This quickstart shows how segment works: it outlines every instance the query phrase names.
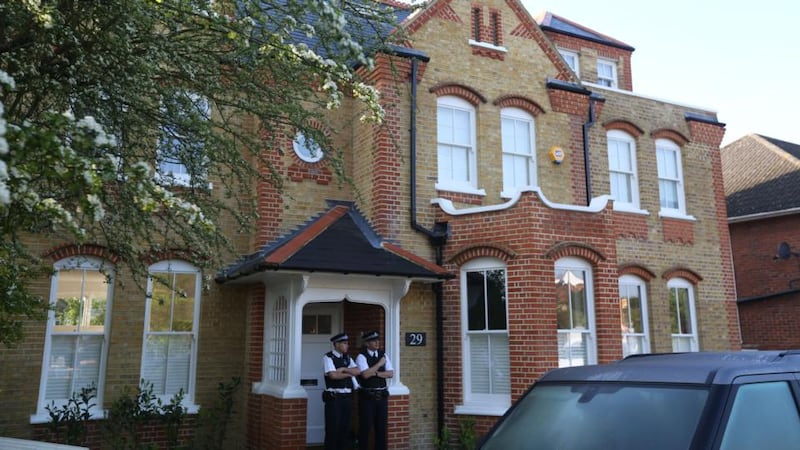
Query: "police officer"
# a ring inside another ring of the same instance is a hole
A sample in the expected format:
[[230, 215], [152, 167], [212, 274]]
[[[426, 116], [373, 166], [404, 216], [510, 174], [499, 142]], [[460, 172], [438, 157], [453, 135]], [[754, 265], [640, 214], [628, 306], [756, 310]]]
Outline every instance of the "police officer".
[[393, 369], [390, 359], [380, 347], [380, 336], [378, 331], [371, 331], [363, 334], [362, 338], [365, 342], [365, 349], [356, 357], [356, 362], [360, 370], [359, 385], [359, 448], [368, 449], [370, 431], [375, 430], [375, 450], [385, 450], [387, 446], [388, 396], [389, 396], [386, 379], [393, 377]]
[[360, 373], [356, 364], [347, 352], [348, 348], [348, 335], [343, 332], [334, 336], [330, 339], [334, 349], [323, 356], [323, 364], [326, 388], [323, 392], [323, 400], [325, 404], [325, 450], [341, 450], [346, 448], [350, 432], [350, 415], [353, 390], [358, 387], [354, 377]]

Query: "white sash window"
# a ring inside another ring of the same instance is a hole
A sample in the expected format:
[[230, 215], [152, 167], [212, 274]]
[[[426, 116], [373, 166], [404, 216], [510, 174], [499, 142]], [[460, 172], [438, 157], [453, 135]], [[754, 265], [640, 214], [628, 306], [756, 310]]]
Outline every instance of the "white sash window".
[[55, 272], [51, 280], [50, 304], [51, 308], [47, 325], [37, 412], [31, 419], [34, 423], [48, 420], [47, 406], [63, 407], [74, 396], [80, 395], [82, 389], [96, 388], [96, 396], [93, 401], [97, 406], [91, 410], [92, 416], [101, 417], [107, 347], [113, 285], [110, 275], [113, 267], [108, 263], [95, 257], [77, 256], [58, 261], [54, 266]]
[[152, 386], [154, 394], [166, 402], [182, 390], [184, 394], [184, 405], [190, 407], [194, 404], [194, 397], [198, 326], [201, 288], [201, 273], [199, 269], [182, 261], [170, 260], [151, 265], [145, 316], [141, 379]]

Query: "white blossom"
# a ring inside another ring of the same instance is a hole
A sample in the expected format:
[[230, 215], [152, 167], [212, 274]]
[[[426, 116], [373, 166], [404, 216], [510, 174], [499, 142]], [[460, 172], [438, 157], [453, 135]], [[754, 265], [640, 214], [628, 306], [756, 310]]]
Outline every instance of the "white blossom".
[[12, 89], [16, 88], [15, 87], [15, 82], [14, 78], [10, 76], [6, 71], [0, 70], [0, 84], [3, 84], [7, 86]]

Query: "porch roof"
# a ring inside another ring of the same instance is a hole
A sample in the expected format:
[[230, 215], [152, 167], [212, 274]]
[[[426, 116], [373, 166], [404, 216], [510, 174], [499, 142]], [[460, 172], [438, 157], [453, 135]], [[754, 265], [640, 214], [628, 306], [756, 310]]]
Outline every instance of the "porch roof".
[[217, 275], [216, 281], [222, 283], [260, 272], [271, 271], [320, 272], [402, 277], [433, 280], [449, 279], [455, 276], [442, 267], [381, 238], [351, 202], [329, 201], [330, 209], [310, 220], [296, 230], [266, 245], [258, 252], [251, 254], [232, 264]]

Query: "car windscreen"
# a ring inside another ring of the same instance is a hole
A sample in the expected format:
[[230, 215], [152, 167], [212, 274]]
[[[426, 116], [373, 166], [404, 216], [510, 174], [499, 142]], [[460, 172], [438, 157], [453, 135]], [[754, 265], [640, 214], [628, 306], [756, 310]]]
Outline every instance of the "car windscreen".
[[541, 449], [585, 450], [590, 449], [640, 450], [645, 448], [670, 450], [689, 448], [708, 397], [708, 391], [705, 387], [609, 383], [554, 384], [539, 383], [512, 409], [482, 445], [482, 450]]

